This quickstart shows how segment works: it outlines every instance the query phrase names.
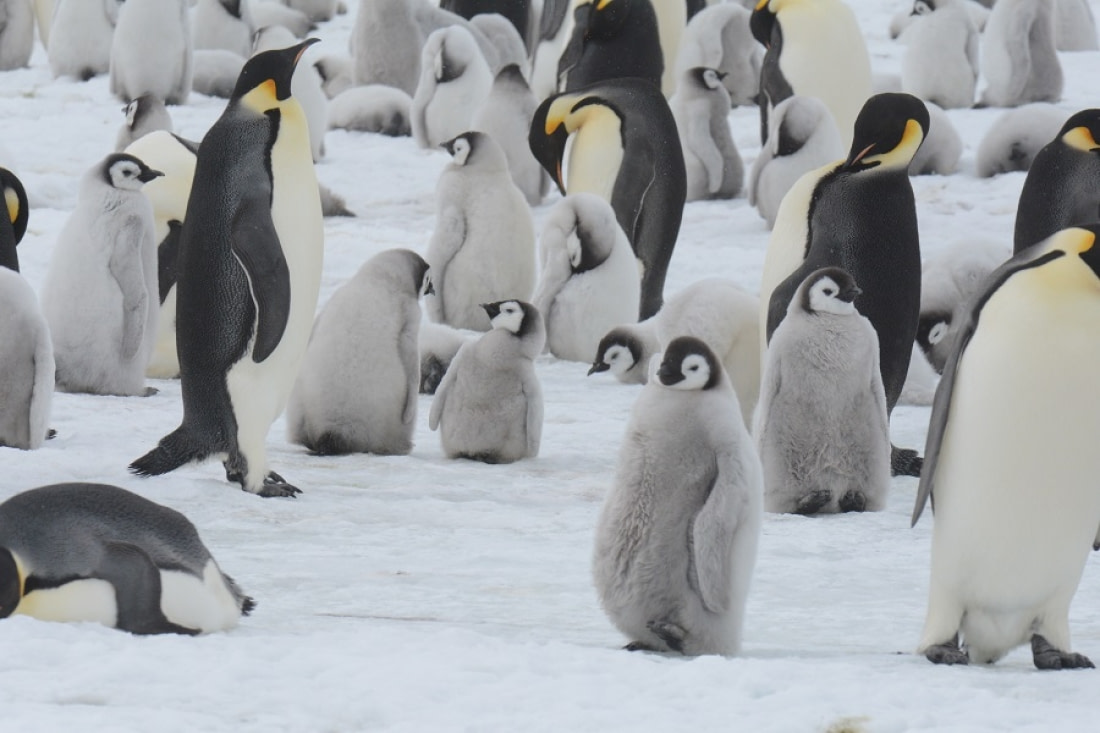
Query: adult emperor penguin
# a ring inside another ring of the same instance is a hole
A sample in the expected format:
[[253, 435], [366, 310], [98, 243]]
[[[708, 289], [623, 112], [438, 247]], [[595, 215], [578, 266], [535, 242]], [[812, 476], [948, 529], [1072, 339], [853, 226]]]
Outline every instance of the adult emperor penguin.
[[529, 34], [529, 18], [531, 10], [531, 0], [441, 0], [440, 7], [456, 14], [471, 21], [476, 15], [497, 13], [508, 20], [518, 33], [521, 39], [527, 39]]
[[610, 202], [621, 225], [629, 238], [641, 268], [640, 320], [655, 314], [661, 306], [666, 273], [680, 227], [686, 193], [684, 159], [676, 123], [665, 99], [653, 85], [641, 79], [615, 79], [572, 93], [559, 94], [544, 100], [534, 114], [529, 139], [531, 150], [564, 194], [591, 192]]
[[722, 83], [722, 74], [715, 69], [699, 67], [687, 70], [680, 78], [680, 82], [669, 103], [676, 121], [684, 154], [687, 186], [686, 201], [735, 198], [741, 191], [744, 175], [744, 166], [731, 134], [728, 120], [730, 105], [729, 95]]
[[450, 26], [433, 32], [427, 39], [421, 53], [421, 73], [410, 108], [412, 135], [422, 148], [435, 148], [472, 128], [473, 117], [489, 95], [493, 82], [493, 76], [472, 35], [462, 26]]
[[1100, 457], [1093, 445], [1100, 428], [1095, 371], [1100, 345], [1094, 337], [1100, 325], [1100, 224], [1062, 230], [1012, 258], [986, 280], [957, 336], [933, 405], [922, 474], [912, 520], [915, 524], [930, 496], [935, 504], [928, 611], [918, 651], [937, 664], [993, 663], [1013, 648], [1030, 641], [1034, 664], [1041, 669], [1093, 667], [1087, 657], [1070, 652], [1069, 609], [1091, 548], [1100, 545], [1100, 493], [1094, 488]]
[[192, 59], [193, 45], [190, 30], [189, 3], [185, 0], [130, 0], [121, 7], [112, 42], [110, 64], [110, 86], [112, 93], [126, 102], [146, 94], [155, 94], [170, 105], [184, 104], [191, 90], [193, 75]]
[[55, 8], [50, 28], [48, 50], [49, 64], [54, 77], [67, 76], [85, 80], [108, 71], [109, 67], [113, 34], [122, 0], [59, 0]]
[[981, 64], [987, 84], [981, 95], [980, 104], [984, 106], [1010, 107], [1032, 102], [1059, 102], [1063, 89], [1064, 77], [1055, 46], [1053, 22], [1053, 4], [1048, 0], [999, 0], [994, 6], [983, 34]]
[[902, 58], [901, 81], [903, 91], [945, 108], [968, 108], [973, 105], [979, 72], [979, 31], [965, 7], [971, 0], [916, 0], [913, 6], [914, 21], [904, 34], [905, 51]]
[[34, 46], [34, 29], [35, 17], [31, 3], [26, 0], [1, 0], [0, 5], [0, 16], [5, 20], [0, 26], [0, 71], [22, 68], [28, 65]]
[[717, 358], [701, 340], [682, 336], [669, 343], [654, 380], [645, 386], [634, 406], [619, 455], [615, 483], [604, 502], [598, 522], [593, 557], [593, 575], [600, 602], [613, 624], [630, 640], [627, 650], [672, 651], [688, 655], [714, 654], [733, 655], [739, 652], [744, 611], [761, 527], [762, 471], [748, 432], [738, 417], [737, 399]]
[[127, 153], [112, 153], [84, 174], [76, 209], [72, 212], [56, 242], [41, 293], [43, 312], [49, 324], [57, 370], [57, 388], [62, 391], [117, 395], [149, 395], [156, 391], [145, 387], [145, 369], [154, 344], [158, 314], [157, 303], [157, 259], [152, 206], [141, 190], [144, 184], [163, 174]]
[[650, 0], [577, 0], [573, 7], [574, 21], [571, 38], [559, 58], [557, 90], [562, 91], [573, 91], [607, 80], [629, 77], [646, 79], [659, 87], [666, 63], [663, 59], [656, 12]]
[[872, 92], [870, 62], [865, 42], [853, 11], [841, 0], [759, 0], [749, 21], [753, 35], [767, 49], [763, 61], [760, 86], [761, 98], [762, 134], [766, 134], [768, 127], [767, 117], [774, 106], [793, 94], [815, 96], [825, 103], [835, 120], [845, 146], [851, 145], [853, 126], [862, 106]]
[[545, 197], [549, 186], [548, 176], [534, 156], [527, 141], [527, 137], [535, 110], [539, 103], [517, 65], [508, 65], [498, 73], [484, 102], [473, 118], [472, 128], [489, 134], [504, 150], [512, 180], [523, 193], [529, 204], [536, 205]]
[[319, 291], [323, 242], [322, 212], [304, 113], [291, 94], [292, 74], [305, 49], [317, 39], [308, 39], [294, 47], [258, 54], [246, 62], [233, 97], [201, 143], [191, 195], [181, 233], [178, 267], [177, 331], [184, 409], [183, 423], [129, 468], [139, 475], [163, 474], [186, 463], [223, 455], [227, 479], [260, 496], [293, 496], [300, 491], [268, 468], [264, 441], [271, 424], [282, 411], [305, 352]]
[[529, 298], [536, 284], [535, 237], [532, 216], [523, 195], [511, 180], [503, 151], [487, 134], [469, 131], [443, 145], [453, 159], [441, 174], [436, 190], [436, 220], [426, 258], [432, 270], [434, 294], [425, 299], [425, 307], [431, 320], [458, 328], [484, 330], [488, 327], [481, 304], [511, 297]]
[[638, 311], [639, 287], [636, 264], [630, 245], [609, 204], [594, 194], [581, 193], [565, 197], [551, 209], [540, 240], [540, 280], [532, 303], [545, 318], [548, 350], [556, 357], [573, 361], [586, 361], [591, 358], [604, 334], [621, 323], [631, 323]]
[[[928, 110], [920, 100], [908, 94], [886, 93], [869, 98], [855, 124], [853, 145], [847, 159], [806, 175], [784, 200], [766, 252], [760, 302], [768, 304], [765, 334], [770, 335], [785, 315], [795, 291], [810, 273], [822, 267], [837, 266], [849, 272], [863, 291], [854, 305], [873, 324], [879, 341], [880, 364], [888, 411], [892, 410], [903, 387], [916, 333], [920, 303], [921, 262], [914, 196], [907, 169], [930, 128]], [[894, 472], [915, 476], [920, 462], [913, 451], [895, 451]]]
[[992, 177], [1003, 173], [1028, 170], [1038, 152], [1054, 138], [1068, 117], [1066, 111], [1050, 103], [1040, 102], [1024, 105], [1008, 110], [995, 119], [982, 138], [975, 155], [976, 174], [980, 177]]
[[0, 167], [0, 194], [5, 206], [0, 212], [0, 267], [19, 272], [18, 256], [16, 248], [25, 234], [29, 219], [29, 204], [26, 192], [19, 178], [10, 170]]
[[116, 152], [121, 152], [134, 141], [149, 133], [161, 130], [171, 133], [173, 129], [172, 119], [162, 99], [154, 94], [149, 93], [132, 100], [123, 108], [125, 120], [119, 131], [116, 141], [115, 148]]
[[890, 482], [890, 440], [884, 389], [878, 362], [878, 344], [874, 329], [852, 304], [860, 292], [856, 281], [843, 269], [828, 267], [810, 273], [800, 285], [770, 343], [754, 430], [764, 472], [765, 508], [771, 512], [808, 514], [882, 510]]
[[[301, 105], [306, 116], [309, 132], [311, 152], [314, 162], [320, 161], [325, 155], [324, 136], [328, 127], [328, 99], [323, 90], [321, 77], [312, 63], [302, 63], [296, 66], [292, 83], [292, 95]], [[274, 25], [260, 28], [253, 34], [253, 55], [260, 52], [289, 47], [297, 42], [295, 36], [283, 26]]]
[[686, 27], [675, 62], [675, 70], [678, 78], [689, 69], [697, 67], [714, 68], [722, 74], [722, 83], [729, 93], [732, 105], [755, 105], [757, 100], [763, 52], [753, 37], [749, 26], [750, 10], [736, 3], [724, 2], [707, 7], [691, 18]]
[[490, 463], [510, 463], [525, 458], [535, 458], [539, 453], [543, 423], [543, 402], [541, 386], [534, 368], [534, 359], [542, 352], [545, 341], [545, 330], [542, 317], [530, 303], [512, 300], [483, 305], [492, 329], [476, 340], [462, 346], [439, 385], [431, 405], [429, 424], [431, 430], [440, 430], [443, 451], [450, 458], [463, 458]]
[[412, 449], [420, 379], [417, 338], [421, 317], [418, 297], [432, 290], [427, 264], [418, 254], [406, 249], [391, 249], [375, 255], [331, 297], [316, 320], [302, 367], [290, 397], [287, 410], [287, 437], [290, 442], [304, 445], [318, 455], [334, 455], [357, 452], [391, 455], [407, 455]]
[[1100, 217], [1100, 115], [1100, 108], [1078, 111], [1066, 121], [1055, 138], [1036, 155], [1025, 180], [1018, 202], [1013, 251], [1017, 253], [1062, 229], [1079, 224], [1095, 221]]
[[0, 505], [0, 618], [18, 614], [53, 622], [96, 622], [138, 635], [169, 633], [192, 635], [231, 629], [256, 606], [252, 598], [244, 594], [233, 579], [224, 574], [185, 515], [116, 486], [87, 483], [67, 483], [40, 487], [19, 493]]

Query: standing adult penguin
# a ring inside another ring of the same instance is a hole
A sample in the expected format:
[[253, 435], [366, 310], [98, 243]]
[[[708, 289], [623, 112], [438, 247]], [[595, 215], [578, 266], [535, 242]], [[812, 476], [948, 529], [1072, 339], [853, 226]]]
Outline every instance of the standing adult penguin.
[[854, 123], [864, 103], [872, 93], [870, 61], [865, 42], [854, 13], [842, 0], [760, 0], [749, 20], [753, 35], [766, 49], [761, 72], [761, 134], [767, 136], [767, 118], [774, 106], [793, 94], [815, 96], [822, 100], [833, 115], [845, 146], [851, 144]]
[[450, 26], [433, 32], [427, 39], [421, 52], [420, 77], [410, 107], [412, 135], [422, 148], [435, 148], [470, 129], [475, 115], [490, 93], [493, 82], [493, 76], [472, 35], [462, 26]]
[[1100, 216], [1100, 115], [1100, 109], [1093, 108], [1077, 112], [1066, 121], [1055, 138], [1036, 155], [1025, 180], [1018, 203], [1014, 239], [1014, 253], [1018, 253], [1064, 228], [1097, 220]]
[[184, 0], [128, 0], [120, 9], [117, 25], [113, 36], [109, 69], [111, 92], [126, 102], [147, 94], [153, 94], [171, 105], [184, 104], [191, 90], [193, 77], [192, 57], [193, 45], [190, 29], [189, 3]]
[[572, 34], [559, 59], [557, 90], [562, 91], [574, 91], [606, 80], [633, 77], [645, 79], [659, 87], [666, 63], [663, 59], [656, 12], [650, 0], [578, 0], [573, 9], [574, 23]]
[[922, 475], [913, 514], [914, 525], [930, 497], [935, 502], [928, 609], [918, 651], [937, 664], [992, 663], [1017, 646], [1030, 642], [1034, 663], [1040, 670], [1094, 667], [1087, 657], [1070, 652], [1069, 608], [1092, 547], [1100, 547], [1100, 497], [1095, 481], [1100, 465], [1094, 437], [1100, 432], [1095, 366], [1100, 357], [1100, 342], [1094, 337], [1100, 326], [1100, 224], [1063, 230], [1008, 260], [987, 279], [983, 291], [973, 299], [952, 351], [933, 404]]
[[[323, 90], [321, 76], [312, 63], [301, 63], [295, 69], [292, 85], [292, 94], [302, 107], [306, 116], [309, 131], [311, 151], [314, 162], [320, 161], [325, 154], [324, 137], [328, 127], [328, 99]], [[253, 46], [252, 55], [265, 51], [289, 47], [296, 43], [296, 37], [287, 29], [279, 24], [258, 29], [253, 35]]]
[[728, 121], [730, 105], [729, 95], [722, 83], [722, 74], [714, 69], [700, 67], [687, 70], [681, 77], [676, 92], [669, 101], [680, 135], [681, 145], [684, 152], [687, 183], [686, 201], [734, 198], [741, 192], [744, 175], [744, 164], [733, 140]]
[[534, 114], [529, 137], [531, 150], [564, 194], [591, 192], [610, 202], [641, 266], [640, 319], [648, 318], [661, 308], [665, 278], [680, 227], [686, 193], [686, 175], [677, 126], [665, 98], [654, 85], [640, 79], [613, 79], [573, 93], [562, 93], [544, 100]]
[[994, 6], [983, 34], [981, 64], [987, 83], [979, 101], [982, 106], [1010, 107], [1033, 102], [1059, 102], [1063, 89], [1064, 77], [1055, 45], [1053, 3], [1048, 0], [999, 0]]
[[[789, 218], [789, 223], [778, 220], [766, 252], [765, 273], [769, 273], [769, 259], [795, 266], [792, 272], [771, 290], [765, 282], [761, 288], [761, 300], [768, 303], [765, 334], [769, 338], [784, 316], [795, 291], [810, 273], [825, 266], [836, 266], [850, 273], [862, 290], [854, 305], [873, 324], [879, 341], [880, 364], [888, 411], [892, 411], [904, 384], [920, 314], [921, 262], [915, 200], [907, 169], [929, 130], [928, 108], [918, 99], [908, 94], [886, 93], [869, 98], [856, 122], [853, 144], [847, 160], [810, 174], [810, 193], [780, 207], [780, 219]], [[917, 475], [919, 459], [914, 451], [896, 451], [891, 463], [896, 474]], [[771, 276], [783, 277], [772, 268]]]
[[264, 442], [270, 426], [282, 411], [305, 352], [318, 297], [323, 246], [323, 225], [320, 200], [304, 113], [290, 92], [294, 69], [306, 49], [317, 39], [309, 39], [293, 47], [257, 54], [246, 63], [228, 107], [205, 136], [199, 150], [194, 181], [181, 234], [178, 274], [177, 341], [180, 361], [184, 412], [182, 424], [148, 453], [129, 466], [138, 475], [156, 475], [218, 454], [225, 455], [226, 478], [261, 496], [293, 496], [300, 491], [268, 468]]

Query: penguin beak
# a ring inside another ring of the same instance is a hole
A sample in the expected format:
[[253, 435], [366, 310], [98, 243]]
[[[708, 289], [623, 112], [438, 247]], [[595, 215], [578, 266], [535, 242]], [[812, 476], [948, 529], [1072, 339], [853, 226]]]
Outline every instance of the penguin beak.
[[487, 304], [481, 304], [481, 306], [486, 312], [490, 320], [491, 321], [497, 317], [500, 313], [500, 303], [489, 303]]
[[426, 288], [424, 292], [425, 295], [435, 295], [436, 293], [432, 282], [429, 280]]
[[454, 146], [455, 138], [447, 141], [440, 144], [440, 147], [453, 157], [454, 153]]
[[594, 362], [588, 371], [586, 376], [591, 376], [592, 374], [607, 371], [610, 369], [610, 365], [606, 363], [601, 360]]
[[853, 285], [840, 291], [838, 295], [838, 299], [844, 302], [851, 303], [863, 292], [858, 286]]
[[846, 167], [852, 167], [859, 163], [875, 146], [875, 143], [871, 143], [861, 151], [848, 162]]
[[319, 42], [318, 38], [308, 38], [301, 43], [287, 48], [280, 52], [287, 56], [289, 63], [282, 73], [278, 73], [274, 79], [276, 86], [276, 97], [279, 101], [283, 101], [291, 96], [291, 83], [295, 68], [309, 46]]
[[165, 176], [163, 172], [157, 170], [146, 168], [138, 175], [138, 180], [144, 183], [151, 181], [158, 177]]

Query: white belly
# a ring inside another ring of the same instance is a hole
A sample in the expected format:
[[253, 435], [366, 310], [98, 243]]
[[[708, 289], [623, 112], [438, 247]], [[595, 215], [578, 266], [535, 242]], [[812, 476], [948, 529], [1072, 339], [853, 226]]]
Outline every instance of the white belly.
[[189, 573], [177, 571], [161, 571], [162, 592], [160, 605], [163, 613], [170, 622], [206, 633], [228, 629], [236, 626], [241, 615], [239, 607], [226, 585], [214, 561], [210, 559], [204, 569], [203, 579], [199, 579]]

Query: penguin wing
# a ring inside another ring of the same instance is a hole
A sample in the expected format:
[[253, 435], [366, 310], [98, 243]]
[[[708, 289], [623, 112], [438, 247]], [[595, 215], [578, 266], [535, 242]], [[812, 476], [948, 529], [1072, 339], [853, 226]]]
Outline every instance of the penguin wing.
[[758, 395], [757, 408], [754, 414], [752, 434], [760, 441], [768, 423], [770, 407], [780, 392], [781, 382], [780, 352], [778, 348], [771, 348], [766, 353], [766, 365], [762, 377]]
[[626, 155], [615, 181], [611, 202], [617, 218], [638, 257], [643, 256], [637, 251], [640, 242], [639, 223], [642, 217], [644, 199], [656, 179], [656, 172], [648, 161], [653, 161], [655, 153], [648, 142], [644, 141], [639, 145], [640, 149], [633, 155]]
[[687, 127], [685, 135], [690, 151], [700, 159], [707, 174], [708, 192], [713, 194], [718, 191], [722, 183], [724, 172], [724, 158], [713, 138], [710, 127], [709, 106], [699, 105], [697, 109], [690, 109], [687, 121]]
[[[551, 250], [545, 241], [548, 234], [544, 234], [543, 250], [545, 254], [542, 264], [541, 273], [537, 289], [532, 299], [532, 303], [539, 312], [548, 318], [550, 314], [552, 304], [570, 278], [572, 271], [568, 257], [563, 246]], [[554, 237], [558, 236], [556, 231]]]
[[689, 539], [693, 583], [705, 607], [713, 613], [722, 613], [728, 609], [732, 592], [733, 574], [731, 563], [733, 542], [744, 502], [738, 502], [730, 471], [721, 469], [722, 464], [732, 462], [734, 458], [719, 454], [717, 464], [712, 467], [714, 473], [706, 500], [692, 521]]
[[971, 70], [972, 77], [976, 82], [979, 76], [980, 64], [980, 35], [977, 30], [971, 29], [967, 36], [965, 52], [967, 60]]
[[158, 278], [159, 302], [163, 304], [171, 289], [177, 283], [177, 265], [179, 249], [180, 235], [183, 224], [179, 221], [174, 219], [167, 222], [169, 231], [165, 238], [158, 247], [157, 255], [158, 261]]
[[466, 351], [474, 342], [467, 342], [461, 347], [452, 360], [437, 388], [432, 402], [429, 414], [429, 429], [433, 431], [438, 429], [441, 418], [449, 392], [456, 378], [456, 374], [462, 369], [462, 361]]
[[231, 249], [246, 274], [257, 312], [256, 331], [252, 357], [255, 364], [264, 361], [278, 346], [289, 318], [291, 294], [289, 269], [267, 203], [260, 198], [252, 198], [243, 203], [234, 217], [231, 235]]
[[150, 296], [147, 290], [141, 263], [141, 251], [145, 243], [147, 231], [144, 220], [137, 216], [129, 216], [122, 222], [115, 239], [109, 263], [109, 270], [121, 292], [123, 301], [123, 320], [121, 354], [125, 360], [135, 357], [142, 342]]
[[425, 299], [432, 319], [438, 322], [443, 322], [446, 290], [446, 275], [450, 262], [466, 242], [467, 232], [466, 219], [461, 208], [454, 205], [447, 205], [439, 214], [429, 247], [428, 260], [432, 270], [436, 294]]
[[747, 190], [748, 201], [751, 206], [755, 206], [757, 201], [757, 190], [760, 178], [764, 169], [771, 161], [775, 155], [775, 149], [778, 138], [778, 135], [773, 135], [765, 142], [753, 164], [750, 172]]
[[523, 377], [522, 389], [526, 405], [526, 417], [525, 424], [527, 449], [526, 457], [537, 457], [540, 448], [543, 423], [543, 403], [540, 385], [532, 367]]
[[982, 308], [992, 295], [1012, 276], [1022, 270], [1043, 265], [1066, 254], [1061, 249], [1042, 253], [1035, 251], [1040, 248], [1036, 245], [1022, 251], [1010, 259], [991, 274], [976, 297], [960, 310], [951, 348], [934, 397], [917, 495], [910, 526], [916, 525], [929, 498], [933, 498], [935, 473], [949, 416], [954, 386], [963, 355], [977, 328]]
[[420, 313], [419, 308], [413, 308], [414, 313], [405, 327], [401, 330], [398, 340], [398, 352], [402, 364], [411, 365], [411, 368], [406, 368], [406, 390], [405, 401], [402, 416], [403, 425], [412, 425], [415, 420], [420, 381], [418, 331]]

